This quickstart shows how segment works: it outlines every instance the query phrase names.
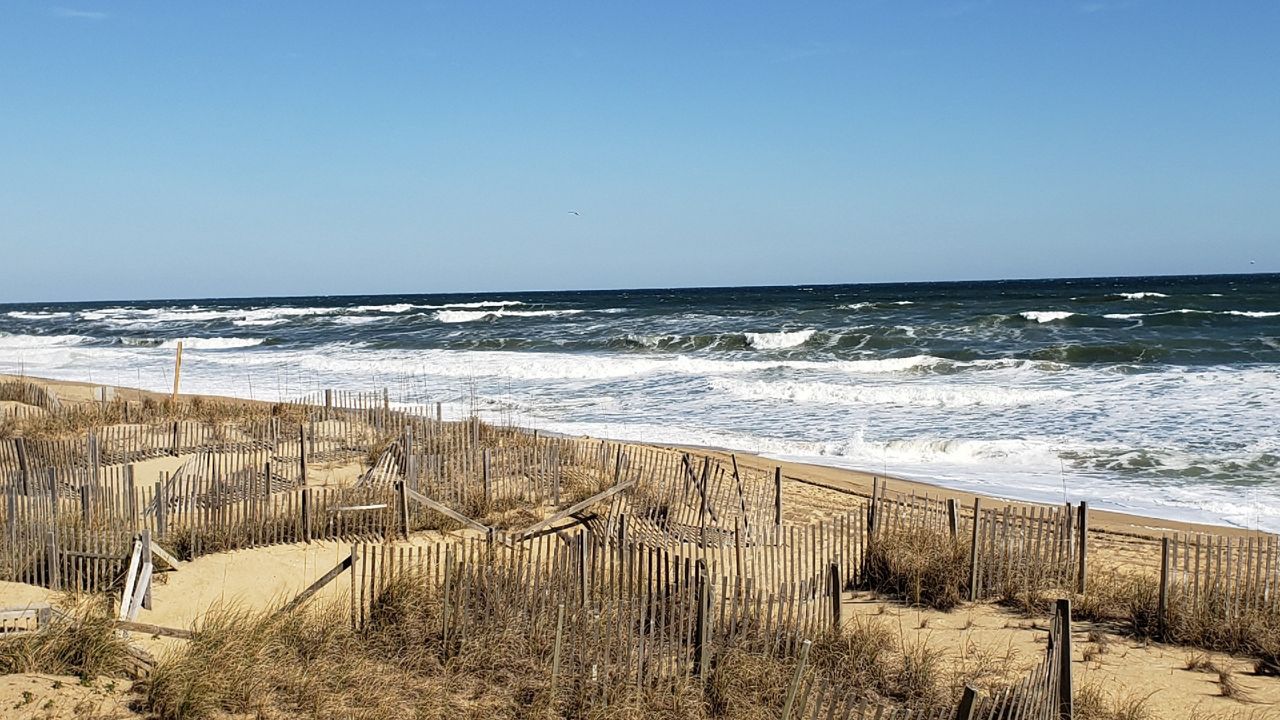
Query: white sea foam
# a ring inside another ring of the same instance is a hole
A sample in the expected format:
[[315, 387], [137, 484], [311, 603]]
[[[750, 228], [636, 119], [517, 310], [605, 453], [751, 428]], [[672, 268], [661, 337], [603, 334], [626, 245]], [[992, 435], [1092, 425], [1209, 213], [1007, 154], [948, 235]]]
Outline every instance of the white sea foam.
[[374, 323], [383, 319], [383, 316], [353, 315], [345, 315], [332, 318], [332, 321], [337, 324], [348, 325], [360, 325]]
[[34, 320], [55, 319], [69, 316], [70, 312], [34, 312], [12, 311], [7, 313], [7, 316], [12, 317], [17, 319]]
[[260, 338], [213, 337], [215, 338], [186, 338], [166, 340], [159, 345], [163, 348], [175, 348], [178, 342], [182, 342], [184, 349], [223, 350], [252, 347], [263, 344], [264, 340]]
[[374, 305], [363, 305], [350, 308], [351, 311], [364, 313], [369, 312], [397, 314], [406, 312], [419, 307], [426, 307], [405, 303], [398, 303], [394, 304]]
[[1012, 388], [1004, 385], [897, 383], [884, 385], [848, 384], [821, 382], [758, 380], [744, 380], [736, 378], [712, 378], [712, 387], [745, 400], [778, 400], [801, 403], [848, 405], [884, 405], [946, 407], [1008, 407], [1060, 401], [1072, 396], [1070, 392], [1062, 390]]
[[780, 349], [802, 345], [814, 335], [815, 330], [810, 329], [795, 331], [783, 332], [745, 333], [747, 343], [754, 348], [764, 350]]
[[576, 315], [585, 311], [578, 309], [548, 310], [530, 310], [526, 311], [497, 309], [495, 310], [440, 310], [435, 313], [436, 320], [446, 323], [456, 323], [469, 322], [506, 317], [554, 317]]
[[48, 348], [74, 346], [93, 342], [94, 338], [78, 335], [48, 335], [0, 334], [0, 348], [9, 349], [42, 348]]
[[1225, 310], [1219, 311], [1188, 308], [1181, 308], [1149, 313], [1123, 313], [1109, 314], [1102, 316], [1109, 319], [1129, 319], [1145, 317], [1153, 317], [1178, 314], [1213, 315], [1222, 315], [1255, 318], [1263, 318], [1280, 317], [1280, 311], [1259, 311]]
[[1047, 323], [1062, 320], [1077, 314], [1073, 312], [1061, 311], [1026, 311], [1020, 313], [1020, 316], [1027, 320], [1039, 323]]
[[1261, 318], [1280, 317], [1280, 311], [1247, 311], [1229, 310], [1224, 313], [1230, 315], [1241, 316], [1253, 318]]
[[464, 309], [487, 308], [500, 308], [525, 305], [525, 302], [513, 300], [500, 300], [496, 301], [483, 301], [459, 303], [453, 303], [438, 305], [422, 305], [414, 306], [424, 309]]
[[1120, 297], [1130, 300], [1138, 300], [1150, 298], [1165, 298], [1170, 297], [1166, 294], [1157, 292], [1130, 292], [1126, 293], [1119, 293]]
[[107, 308], [80, 312], [79, 317], [84, 320], [99, 322], [118, 327], [134, 327], [178, 323], [192, 323], [227, 320], [238, 326], [262, 326], [283, 323], [294, 317], [333, 314], [341, 309], [330, 307], [276, 307], [249, 309], [211, 309], [194, 305], [189, 307], [145, 308]]

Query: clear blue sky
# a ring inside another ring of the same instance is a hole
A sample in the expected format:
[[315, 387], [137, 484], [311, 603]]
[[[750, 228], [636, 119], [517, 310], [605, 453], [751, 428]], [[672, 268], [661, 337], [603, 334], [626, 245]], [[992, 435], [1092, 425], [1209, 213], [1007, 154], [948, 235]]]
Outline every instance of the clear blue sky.
[[1045, 1], [784, 3], [626, 2], [555, 3], [131, 2], [14, 0], [0, 9], [0, 301], [799, 283], [1280, 270], [1280, 2]]

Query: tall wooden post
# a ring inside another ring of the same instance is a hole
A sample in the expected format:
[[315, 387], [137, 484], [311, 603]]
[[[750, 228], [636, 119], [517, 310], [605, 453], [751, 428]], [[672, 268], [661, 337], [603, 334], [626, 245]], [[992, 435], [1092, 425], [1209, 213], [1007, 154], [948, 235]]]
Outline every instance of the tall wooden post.
[[956, 720], [973, 720], [977, 696], [977, 690], [971, 685], [965, 685], [962, 697], [957, 709]]
[[307, 442], [305, 426], [300, 424], [299, 429], [299, 440], [300, 452], [299, 459], [300, 485], [305, 487], [307, 484]]
[[409, 512], [408, 501], [406, 489], [407, 483], [403, 480], [396, 483], [399, 509], [401, 530], [403, 537], [407, 540], [410, 535]]
[[975, 496], [973, 510], [973, 524], [971, 537], [969, 591], [969, 601], [976, 601], [978, 597], [979, 561], [979, 553], [980, 499]]
[[180, 379], [182, 362], [183, 346], [182, 341], [178, 341], [176, 346], [173, 389], [171, 399], [176, 406], [180, 390]]
[[1082, 501], [1079, 506], [1078, 531], [1078, 566], [1077, 591], [1082, 594], [1087, 590], [1087, 562], [1088, 526], [1088, 509], [1087, 502]]
[[1165, 535], [1161, 540], [1161, 560], [1159, 593], [1158, 598], [1157, 627], [1161, 640], [1166, 640], [1167, 626], [1168, 590], [1170, 565], [1170, 539]]
[[490, 449], [486, 448], [482, 451], [482, 471], [483, 493], [484, 501], [487, 508], [492, 500], [491, 475], [491, 462]]
[[1057, 621], [1059, 629], [1058, 655], [1057, 660], [1059, 664], [1059, 682], [1058, 693], [1059, 715], [1060, 720], [1072, 720], [1073, 714], [1073, 686], [1071, 657], [1071, 601], [1067, 597], [1057, 600], [1056, 609]]
[[776, 466], [774, 476], [774, 515], [775, 537], [775, 543], [781, 542], [781, 531], [783, 514], [782, 495], [782, 472], [780, 466]]
[[710, 655], [708, 650], [711, 594], [710, 579], [704, 561], [698, 560], [697, 568], [698, 582], [696, 593], [696, 600], [697, 604], [696, 613], [694, 665], [693, 670], [696, 677], [705, 679], [709, 673]]
[[57, 534], [52, 530], [46, 533], [46, 556], [48, 576], [50, 588], [56, 591], [61, 589], [59, 550], [57, 544]]
[[[168, 503], [165, 494], [164, 482], [156, 482], [154, 486], [154, 501], [156, 504], [156, 533], [161, 539], [167, 535], [167, 519]], [[150, 537], [150, 530], [144, 530], [149, 540]]]
[[948, 525], [950, 536], [953, 541], [958, 537], [958, 501], [954, 498], [947, 498]]
[[312, 490], [309, 488], [303, 488], [301, 492], [301, 530], [304, 542], [310, 544], [312, 537]]
[[842, 627], [843, 621], [842, 591], [839, 558], [829, 565], [829, 587], [831, 607], [831, 618], [833, 631], [838, 632]]
[[22, 494], [27, 495], [31, 494], [30, 487], [30, 471], [25, 441], [24, 437], [17, 437], [15, 441], [22, 486]]

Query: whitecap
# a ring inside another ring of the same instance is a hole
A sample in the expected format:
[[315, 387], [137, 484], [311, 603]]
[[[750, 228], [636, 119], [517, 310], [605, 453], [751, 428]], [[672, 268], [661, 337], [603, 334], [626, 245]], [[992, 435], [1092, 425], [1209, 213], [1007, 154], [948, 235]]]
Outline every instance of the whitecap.
[[1018, 314], [1026, 320], [1042, 323], [1047, 323], [1062, 320], [1076, 315], [1077, 313], [1065, 311], [1025, 311]]
[[780, 349], [802, 345], [810, 339], [816, 331], [812, 329], [786, 332], [745, 333], [747, 343], [754, 348], [764, 350]]
[[505, 317], [555, 317], [579, 314], [584, 311], [577, 309], [555, 310], [532, 310], [526, 311], [498, 309], [494, 310], [440, 310], [435, 313], [436, 320], [446, 323], [457, 323]]
[[1022, 389], [998, 385], [947, 385], [908, 383], [880, 385], [850, 385], [826, 382], [743, 380], [732, 378], [712, 378], [712, 387], [746, 400], [778, 400], [814, 404], [861, 405], [889, 405], [935, 407], [1010, 407], [1062, 401], [1072, 394], [1066, 390]]
[[94, 338], [78, 335], [47, 335], [0, 334], [0, 348], [13, 349], [62, 347], [86, 344], [94, 342]]
[[1126, 293], [1119, 293], [1119, 296], [1128, 300], [1138, 300], [1150, 298], [1166, 298], [1170, 295], [1158, 292], [1128, 292]]
[[215, 338], [186, 338], [166, 340], [159, 345], [163, 348], [175, 348], [180, 341], [185, 349], [205, 349], [209, 350], [242, 348], [263, 345], [264, 339], [257, 338], [213, 337]]
[[68, 312], [34, 312], [12, 311], [7, 313], [7, 316], [18, 319], [31, 320], [40, 320], [67, 317], [71, 314]]

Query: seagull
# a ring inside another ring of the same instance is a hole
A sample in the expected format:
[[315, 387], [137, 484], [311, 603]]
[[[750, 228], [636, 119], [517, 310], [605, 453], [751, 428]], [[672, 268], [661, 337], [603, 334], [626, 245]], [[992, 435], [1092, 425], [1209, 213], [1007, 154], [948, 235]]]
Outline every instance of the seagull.
[[569, 214], [572, 214], [576, 216], [580, 216], [580, 213], [577, 211], [568, 211]]

